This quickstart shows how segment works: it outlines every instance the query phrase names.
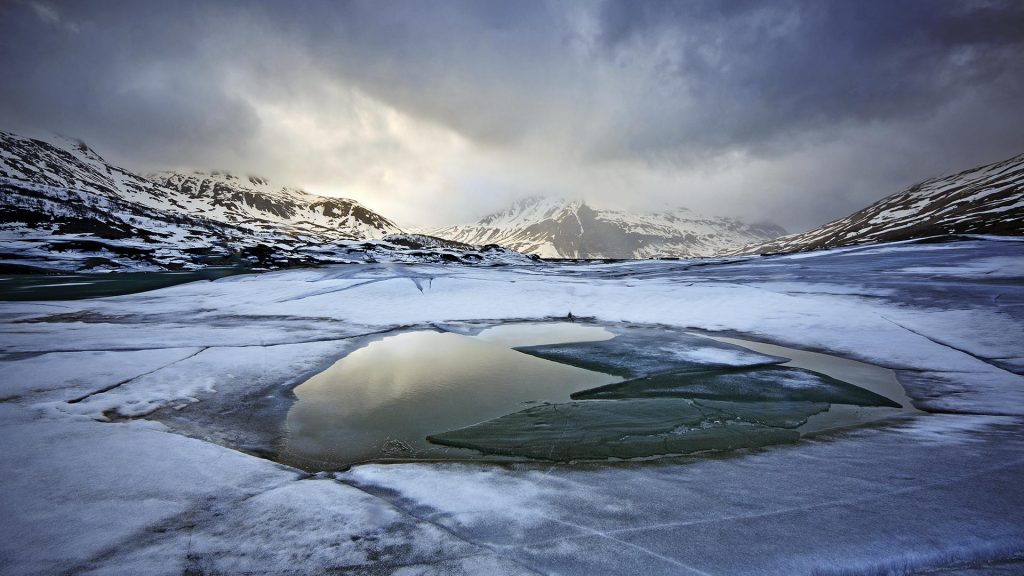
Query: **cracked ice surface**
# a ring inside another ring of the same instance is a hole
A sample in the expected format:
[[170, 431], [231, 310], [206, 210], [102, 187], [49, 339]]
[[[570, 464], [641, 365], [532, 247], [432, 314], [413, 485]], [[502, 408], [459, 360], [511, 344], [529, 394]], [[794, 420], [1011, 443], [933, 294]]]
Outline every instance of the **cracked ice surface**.
[[1019, 420], [1008, 417], [929, 415], [901, 427], [848, 433], [839, 439], [808, 441], [745, 456], [610, 467], [564, 466], [498, 471], [479, 465], [410, 466], [361, 466], [339, 477], [347, 481], [541, 572], [584, 574], [605, 572], [659, 574], [739, 574], [880, 573], [945, 564], [958, 559], [999, 557], [1020, 552], [1024, 533], [1012, 510], [1022, 510], [1024, 495], [1017, 485], [1024, 470], [1024, 440]]
[[[0, 303], [0, 428], [6, 448], [0, 471], [0, 572], [13, 574], [218, 572], [485, 573], [860, 574], [957, 567], [984, 572], [1018, 562], [1024, 549], [1024, 497], [1019, 480], [1024, 472], [1024, 383], [1019, 336], [1024, 325], [1024, 280], [1018, 274], [1024, 243], [989, 239], [945, 244], [908, 243], [709, 264], [682, 261], [530, 266], [483, 269], [430, 265], [354, 265], [226, 278], [126, 296], [76, 302]], [[938, 412], [748, 453], [608, 464], [419, 464], [359, 466], [343, 474], [313, 476], [234, 450], [266, 445], [277, 432], [266, 425], [288, 409], [290, 389], [378, 333], [406, 326], [460, 327], [486, 321], [564, 318], [568, 312], [609, 325], [657, 325], [714, 331], [845, 356], [895, 369], [917, 407]]]

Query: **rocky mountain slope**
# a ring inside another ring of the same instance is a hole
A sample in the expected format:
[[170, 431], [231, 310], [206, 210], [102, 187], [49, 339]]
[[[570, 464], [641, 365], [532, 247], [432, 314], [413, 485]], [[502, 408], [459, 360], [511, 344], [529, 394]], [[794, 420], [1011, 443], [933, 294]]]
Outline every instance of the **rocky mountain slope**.
[[926, 180], [881, 200], [855, 213], [807, 232], [785, 236], [763, 243], [757, 243], [738, 250], [736, 254], [796, 252], [869, 243], [894, 241], [940, 235], [973, 234], [1024, 235], [1024, 153], [1004, 161], [964, 171], [953, 175]]
[[379, 238], [402, 230], [393, 222], [349, 199], [319, 196], [289, 187], [274, 188], [266, 179], [253, 176], [241, 177], [223, 172], [162, 173], [144, 177], [108, 163], [81, 141], [55, 138], [50, 142], [25, 138], [13, 134], [0, 132], [0, 175], [9, 178], [64, 188], [86, 191], [119, 198], [153, 208], [198, 216], [211, 220], [258, 231], [272, 231], [324, 240]]
[[504, 210], [485, 217], [475, 224], [441, 228], [430, 232], [435, 236], [473, 244], [497, 244], [525, 253], [532, 253], [549, 258], [639, 258], [712, 256], [753, 242], [767, 240], [784, 234], [786, 230], [774, 225], [749, 225], [734, 219], [702, 216], [685, 209], [651, 214], [634, 214], [593, 208], [580, 201], [535, 197], [521, 200]]
[[257, 230], [277, 231], [322, 241], [345, 239], [374, 239], [403, 232], [395, 223], [350, 199], [319, 196], [294, 188], [272, 186], [267, 179], [254, 176], [241, 177], [225, 172], [166, 172], [150, 175], [148, 179], [174, 193], [166, 197], [166, 201], [180, 211], [202, 216], [209, 219]]
[[351, 200], [322, 197], [289, 188], [274, 189], [266, 180], [251, 177], [245, 179], [222, 173], [162, 174], [150, 180], [107, 162], [82, 142], [67, 139], [35, 140], [0, 131], [0, 270], [11, 272], [70, 271], [152, 271], [189, 269], [211, 265], [236, 265], [266, 267], [369, 261], [501, 263], [529, 260], [509, 250], [446, 244], [442, 241], [404, 235], [393, 222]]
[[208, 265], [235, 265], [243, 262], [262, 266], [287, 263], [281, 249], [260, 248], [266, 245], [243, 230], [182, 214], [152, 208], [117, 197], [86, 190], [54, 186], [0, 176], [0, 269], [8, 272], [69, 271], [106, 271], [117, 270], [150, 271], [187, 269]]

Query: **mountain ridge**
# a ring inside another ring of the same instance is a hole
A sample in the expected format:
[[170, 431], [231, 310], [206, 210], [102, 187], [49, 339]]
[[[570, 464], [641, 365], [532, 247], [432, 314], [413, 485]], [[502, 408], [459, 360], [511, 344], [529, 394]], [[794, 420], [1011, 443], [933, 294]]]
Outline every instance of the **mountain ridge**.
[[268, 179], [250, 175], [241, 177], [225, 171], [165, 171], [147, 175], [148, 179], [179, 194], [174, 200], [181, 209], [227, 223], [263, 229], [274, 229], [293, 234], [304, 234], [321, 241], [338, 240], [378, 239], [391, 234], [399, 234], [404, 231], [391, 220], [350, 199], [316, 195], [297, 188], [285, 186], [274, 188]]
[[888, 196], [860, 210], [806, 232], [784, 236], [762, 243], [753, 243], [731, 253], [737, 255], [764, 253], [786, 253], [937, 236], [969, 234], [1024, 235], [1024, 153], [1008, 159], [968, 169], [949, 175], [930, 178]]
[[487, 215], [474, 224], [440, 227], [429, 232], [435, 236], [475, 244], [498, 244], [521, 252], [534, 253], [546, 258], [625, 258], [692, 257], [714, 256], [725, 249], [738, 247], [754, 240], [765, 240], [786, 233], [783, 228], [770, 224], [746, 224], [733, 218], [707, 217], [683, 208], [647, 214], [632, 214], [620, 211], [593, 208], [585, 201], [535, 196], [518, 200], [506, 208]]
[[63, 138], [47, 141], [0, 131], [0, 271], [31, 273], [62, 271], [142, 271], [187, 270], [214, 265], [265, 268], [355, 262], [454, 262], [488, 265], [530, 262], [530, 258], [506, 249], [453, 243], [428, 237], [404, 234], [393, 222], [352, 200], [318, 196], [293, 188], [274, 189], [268, 180], [253, 176], [245, 179], [223, 172], [165, 174], [161, 183], [108, 163], [82, 141]]

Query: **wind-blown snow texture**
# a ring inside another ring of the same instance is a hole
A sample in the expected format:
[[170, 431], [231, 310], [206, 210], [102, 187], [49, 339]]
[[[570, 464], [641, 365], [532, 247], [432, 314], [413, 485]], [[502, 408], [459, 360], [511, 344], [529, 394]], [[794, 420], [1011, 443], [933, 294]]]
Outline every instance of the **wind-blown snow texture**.
[[808, 232], [781, 237], [774, 240], [745, 247], [733, 254], [782, 253], [955, 234], [981, 234], [1024, 235], [1024, 153], [1004, 161], [968, 170], [953, 175], [926, 180], [880, 201], [851, 215], [824, 225]]
[[582, 202], [539, 197], [519, 201], [507, 209], [485, 217], [475, 224], [445, 227], [432, 231], [433, 235], [472, 244], [498, 244], [520, 252], [535, 254], [548, 258], [629, 259], [712, 256], [750, 243], [774, 238], [786, 232], [776, 225], [747, 225], [735, 219], [703, 216], [682, 208], [669, 212], [650, 214], [631, 214], [615, 211], [594, 209]]
[[[1020, 571], [1024, 542], [1022, 475], [1024, 471], [1024, 280], [1019, 273], [1024, 241], [978, 238], [954, 243], [907, 243], [721, 262], [632, 262], [578, 265], [549, 263], [493, 268], [429, 265], [363, 264], [230, 277], [133, 295], [81, 301], [0, 303], [0, 427], [6, 442], [0, 482], [0, 572], [14, 574], [350, 573], [509, 574], [900, 574], [923, 570]], [[569, 312], [610, 325], [662, 325], [718, 331], [846, 356], [894, 368], [918, 407], [931, 412], [750, 453], [637, 462], [562, 464], [416, 464], [359, 466], [343, 473], [309, 475], [245, 453], [265, 452], [279, 435], [291, 388], [381, 332], [407, 326], [470, 330], [473, 322], [561, 317]]]

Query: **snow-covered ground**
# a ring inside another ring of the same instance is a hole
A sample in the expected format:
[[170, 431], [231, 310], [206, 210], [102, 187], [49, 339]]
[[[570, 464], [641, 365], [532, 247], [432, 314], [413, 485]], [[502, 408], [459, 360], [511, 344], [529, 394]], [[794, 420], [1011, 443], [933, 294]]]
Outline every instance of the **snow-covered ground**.
[[[4, 574], [468, 573], [774, 574], [1011, 573], [1024, 571], [1024, 324], [1024, 241], [981, 238], [957, 243], [906, 243], [735, 261], [626, 262], [611, 264], [537, 264], [491, 268], [434, 265], [354, 264], [223, 278], [126, 296], [90, 300], [0, 303], [0, 425], [6, 453], [0, 463], [0, 569]], [[340, 473], [308, 474], [258, 457], [279, 433], [291, 388], [380, 333], [411, 327], [463, 329], [470, 323], [564, 317], [570, 312], [582, 321], [698, 329], [835, 354], [893, 368], [922, 414], [757, 451], [637, 462], [361, 465]]]

